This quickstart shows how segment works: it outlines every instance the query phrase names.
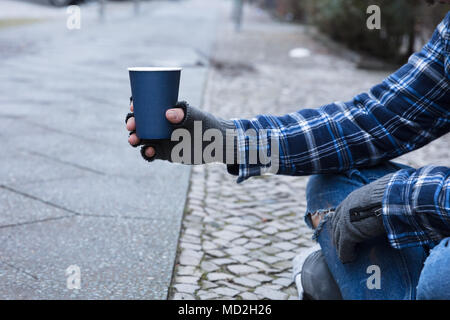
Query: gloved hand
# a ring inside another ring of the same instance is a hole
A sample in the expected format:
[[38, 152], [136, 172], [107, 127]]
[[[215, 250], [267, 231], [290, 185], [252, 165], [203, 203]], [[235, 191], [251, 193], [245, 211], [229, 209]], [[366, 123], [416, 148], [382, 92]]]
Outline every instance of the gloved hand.
[[[173, 108], [168, 110], [166, 114], [167, 119], [174, 125], [174, 129], [183, 128], [189, 132], [191, 139], [190, 159], [184, 164], [199, 164], [208, 162], [208, 159], [203, 158], [203, 151], [207, 145], [211, 143], [210, 141], [203, 141], [203, 135], [207, 129], [217, 129], [222, 133], [223, 143], [223, 160], [225, 163], [227, 152], [231, 155], [236, 164], [237, 154], [236, 139], [234, 135], [235, 126], [233, 121], [220, 119], [211, 114], [190, 106], [185, 102], [178, 102]], [[144, 159], [148, 161], [152, 161], [157, 159], [183, 163], [185, 163], [172, 158], [172, 149], [181, 142], [169, 139], [145, 144], [141, 147], [141, 154]], [[142, 144], [141, 140], [136, 136], [134, 114], [129, 112], [125, 120], [127, 128], [130, 132], [129, 137], [129, 141], [132, 146], [136, 147]], [[200, 121], [202, 130], [201, 136], [194, 134], [194, 122]], [[175, 112], [178, 117], [171, 117]], [[131, 101], [131, 109], [133, 112], [132, 98]], [[232, 133], [231, 139], [226, 137]], [[198, 144], [201, 148], [194, 148]], [[194, 139], [202, 139], [199, 141], [194, 141]], [[194, 153], [197, 153], [197, 157], [194, 157]], [[231, 145], [229, 141], [234, 141]]]
[[347, 263], [352, 261], [357, 257], [356, 248], [357, 244], [361, 243], [386, 233], [381, 216], [382, 212], [382, 199], [388, 183], [393, 174], [389, 174], [381, 178], [350, 193], [341, 203], [331, 215], [329, 221], [331, 229], [333, 242], [336, 248], [338, 256], [342, 263]]

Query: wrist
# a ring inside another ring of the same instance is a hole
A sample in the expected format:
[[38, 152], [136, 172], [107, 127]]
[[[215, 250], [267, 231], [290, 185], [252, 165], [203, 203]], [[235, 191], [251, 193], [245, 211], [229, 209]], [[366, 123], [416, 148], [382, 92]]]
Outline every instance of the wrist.
[[391, 179], [393, 175], [393, 173], [391, 173], [380, 178], [371, 183], [371, 188], [370, 192], [371, 196], [371, 203], [376, 204], [380, 204], [381, 207], [384, 195], [384, 194]]

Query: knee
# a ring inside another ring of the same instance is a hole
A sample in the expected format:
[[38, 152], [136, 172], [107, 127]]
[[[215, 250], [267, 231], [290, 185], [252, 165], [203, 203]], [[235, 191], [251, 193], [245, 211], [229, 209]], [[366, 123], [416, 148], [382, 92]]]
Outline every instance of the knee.
[[306, 196], [308, 211], [313, 212], [321, 210], [333, 209], [352, 191], [357, 188], [347, 176], [343, 174], [328, 174], [324, 175], [311, 175], [306, 186]]
[[313, 175], [309, 177], [306, 187], [306, 194], [307, 198], [311, 198], [312, 199], [321, 195], [322, 194], [326, 194], [334, 191], [334, 183], [332, 183], [332, 180], [335, 180], [334, 175]]
[[435, 300], [450, 299], [450, 274], [448, 270], [450, 263], [450, 238], [445, 238], [437, 246], [432, 249], [429, 256], [426, 260], [420, 276], [417, 288], [417, 299], [422, 300], [428, 300], [432, 299]]

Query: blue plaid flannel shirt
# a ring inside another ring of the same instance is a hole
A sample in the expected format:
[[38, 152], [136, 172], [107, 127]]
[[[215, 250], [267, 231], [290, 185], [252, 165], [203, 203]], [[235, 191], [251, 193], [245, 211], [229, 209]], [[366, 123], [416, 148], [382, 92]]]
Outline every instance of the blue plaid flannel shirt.
[[[258, 145], [252, 144], [244, 131], [266, 129], [269, 134], [263, 144], [264, 148], [270, 145], [270, 135], [279, 138], [279, 165], [278, 174], [291, 175], [305, 175], [343, 172], [352, 168], [370, 166], [396, 157], [419, 148], [450, 131], [450, 24], [449, 12], [421, 51], [412, 55], [406, 64], [366, 93], [361, 93], [348, 102], [335, 102], [316, 109], [305, 109], [282, 116], [261, 115], [249, 120], [240, 119], [234, 120], [238, 132], [239, 166], [228, 166], [230, 173], [239, 174], [238, 182], [260, 174], [264, 166], [248, 162], [250, 148], [259, 153]], [[427, 166], [419, 169], [407, 169], [398, 171], [391, 179], [385, 192], [383, 202], [383, 218], [391, 245], [395, 248], [429, 244], [450, 235], [450, 167]]]

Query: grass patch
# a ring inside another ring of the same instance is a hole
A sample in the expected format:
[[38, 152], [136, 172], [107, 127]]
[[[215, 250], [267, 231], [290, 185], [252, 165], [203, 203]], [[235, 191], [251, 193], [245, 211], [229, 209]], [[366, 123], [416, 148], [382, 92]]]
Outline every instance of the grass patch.
[[33, 18], [10, 18], [6, 19], [0, 19], [0, 29], [3, 28], [18, 26], [30, 24], [39, 22], [43, 21], [43, 19]]

